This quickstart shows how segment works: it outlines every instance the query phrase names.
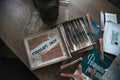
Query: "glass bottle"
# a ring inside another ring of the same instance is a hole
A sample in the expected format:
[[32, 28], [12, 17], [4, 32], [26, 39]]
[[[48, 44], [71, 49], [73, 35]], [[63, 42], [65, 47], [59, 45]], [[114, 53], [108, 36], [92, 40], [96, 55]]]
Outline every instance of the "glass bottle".
[[37, 8], [40, 13], [42, 20], [46, 22], [53, 21], [55, 21], [57, 18], [59, 14], [59, 0], [34, 0], [34, 2]]

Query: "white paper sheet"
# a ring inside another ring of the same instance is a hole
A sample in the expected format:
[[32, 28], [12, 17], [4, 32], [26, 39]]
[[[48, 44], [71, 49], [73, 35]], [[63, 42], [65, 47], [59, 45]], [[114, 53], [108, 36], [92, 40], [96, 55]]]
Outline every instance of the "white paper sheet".
[[117, 56], [120, 52], [120, 24], [118, 24], [111, 22], [106, 22], [103, 36], [103, 47], [104, 51], [112, 54]]
[[117, 15], [115, 14], [109, 13], [105, 13], [105, 21], [108, 22], [106, 21], [111, 21], [117, 23]]

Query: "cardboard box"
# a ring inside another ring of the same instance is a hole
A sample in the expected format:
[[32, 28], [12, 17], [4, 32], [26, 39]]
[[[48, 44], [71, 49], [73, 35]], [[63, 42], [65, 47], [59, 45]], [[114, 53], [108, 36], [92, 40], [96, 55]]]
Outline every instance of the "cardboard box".
[[29, 62], [31, 70], [32, 70], [46, 66], [62, 61], [66, 60], [72, 57], [71, 54], [75, 52], [79, 52], [79, 51], [95, 44], [93, 37], [88, 27], [85, 25], [83, 20], [81, 19], [83, 18], [79, 18], [74, 20], [73, 20], [62, 23], [58, 25], [54, 28], [40, 33], [36, 35], [34, 35], [30, 37], [25, 38], [24, 41], [25, 46], [28, 57]]

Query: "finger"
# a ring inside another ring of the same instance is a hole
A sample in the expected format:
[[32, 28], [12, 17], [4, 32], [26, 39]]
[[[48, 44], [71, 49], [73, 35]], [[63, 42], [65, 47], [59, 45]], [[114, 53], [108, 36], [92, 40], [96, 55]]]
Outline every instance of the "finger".
[[79, 74], [82, 74], [82, 65], [80, 64], [79, 63], [78, 68]]
[[75, 78], [79, 78], [79, 75], [72, 74], [64, 73], [59, 74], [63, 77]]
[[77, 63], [83, 60], [83, 58], [81, 57], [77, 59], [64, 65], [60, 66], [61, 69], [63, 69], [67, 67]]
[[94, 76], [96, 72], [96, 69], [95, 68], [91, 70], [90, 78], [92, 79]]

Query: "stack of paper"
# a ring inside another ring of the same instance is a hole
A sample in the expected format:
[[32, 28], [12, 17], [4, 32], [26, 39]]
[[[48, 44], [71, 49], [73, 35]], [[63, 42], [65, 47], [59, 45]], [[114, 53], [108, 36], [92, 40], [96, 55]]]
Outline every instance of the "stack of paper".
[[103, 47], [104, 51], [112, 54], [117, 56], [120, 52], [120, 24], [119, 24], [112, 22], [106, 22], [103, 36], [103, 42], [104, 40], [103, 45]]
[[104, 30], [105, 23], [109, 21], [116, 23], [117, 23], [117, 14], [110, 13], [106, 13], [105, 11], [105, 13], [102, 11], [100, 11], [100, 19], [101, 25], [101, 29]]

